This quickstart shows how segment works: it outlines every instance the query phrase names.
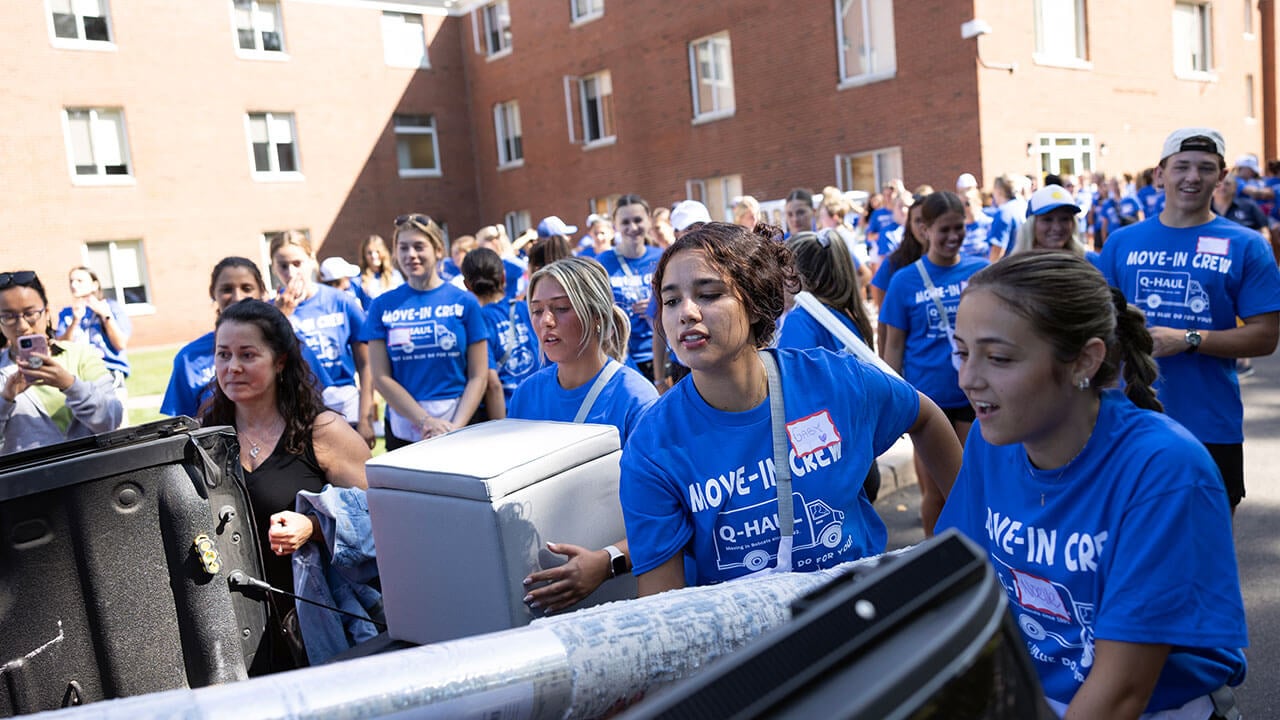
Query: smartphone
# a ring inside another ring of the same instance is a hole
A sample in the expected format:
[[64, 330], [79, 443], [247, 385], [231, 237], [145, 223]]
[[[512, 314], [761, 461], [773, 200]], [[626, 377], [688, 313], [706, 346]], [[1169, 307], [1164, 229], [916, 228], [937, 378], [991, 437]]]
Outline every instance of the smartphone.
[[18, 337], [18, 352], [19, 356], [23, 361], [30, 362], [34, 354], [49, 355], [49, 349], [47, 339], [45, 335], [37, 334], [31, 334]]

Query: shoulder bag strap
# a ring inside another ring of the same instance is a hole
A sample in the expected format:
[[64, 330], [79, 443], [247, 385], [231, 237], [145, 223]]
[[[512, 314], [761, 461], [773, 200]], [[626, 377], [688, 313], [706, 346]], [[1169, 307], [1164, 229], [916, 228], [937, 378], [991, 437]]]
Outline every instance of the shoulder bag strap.
[[780, 541], [778, 551], [776, 572], [788, 572], [792, 570], [791, 558], [794, 535], [794, 513], [791, 476], [789, 470], [789, 445], [785, 429], [785, 411], [780, 371], [776, 359], [772, 353], [763, 350], [758, 352], [767, 372], [771, 418], [772, 439], [777, 495]]
[[950, 328], [950, 321], [944, 305], [924, 265], [923, 258], [914, 263], [921, 276], [927, 291], [940, 315], [941, 320], [947, 328]]
[[573, 422], [578, 423], [584, 423], [599, 395], [610, 380], [623, 366], [615, 360], [609, 359], [595, 380], [579, 408]]

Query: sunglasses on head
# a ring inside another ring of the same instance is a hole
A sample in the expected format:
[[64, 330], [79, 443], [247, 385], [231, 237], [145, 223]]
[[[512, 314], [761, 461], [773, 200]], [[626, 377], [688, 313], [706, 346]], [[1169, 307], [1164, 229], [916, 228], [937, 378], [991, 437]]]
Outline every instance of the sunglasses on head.
[[394, 221], [396, 228], [407, 224], [415, 225], [425, 230], [433, 221], [428, 215], [413, 213], [415, 214], [407, 214], [396, 217]]
[[33, 271], [20, 271], [11, 273], [0, 273], [0, 289], [6, 289], [15, 285], [24, 286], [30, 285], [36, 278], [36, 273]]

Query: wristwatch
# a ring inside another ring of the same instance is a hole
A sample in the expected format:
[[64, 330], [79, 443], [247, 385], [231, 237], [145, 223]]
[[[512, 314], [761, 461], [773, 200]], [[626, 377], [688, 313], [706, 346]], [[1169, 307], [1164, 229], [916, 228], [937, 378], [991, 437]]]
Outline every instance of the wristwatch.
[[613, 545], [610, 545], [603, 549], [610, 554], [610, 569], [611, 577], [615, 577], [626, 574], [629, 570], [628, 563], [626, 556], [620, 549]]
[[1189, 346], [1186, 351], [1188, 353], [1195, 353], [1198, 349], [1202, 341], [1202, 336], [1196, 329], [1188, 329], [1185, 333], [1184, 340]]

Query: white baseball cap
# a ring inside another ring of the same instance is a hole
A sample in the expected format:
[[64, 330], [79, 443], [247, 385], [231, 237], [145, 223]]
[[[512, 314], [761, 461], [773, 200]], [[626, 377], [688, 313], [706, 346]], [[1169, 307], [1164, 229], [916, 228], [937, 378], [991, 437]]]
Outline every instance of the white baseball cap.
[[684, 200], [677, 204], [671, 212], [670, 219], [673, 229], [678, 232], [686, 230], [692, 225], [699, 222], [706, 223], [711, 222], [712, 219], [706, 206], [701, 202], [693, 200]]
[[958, 178], [956, 182], [956, 190], [962, 192], [969, 189], [977, 188], [978, 184], [974, 175], [970, 173], [963, 173]]
[[319, 274], [321, 282], [328, 282], [337, 280], [344, 277], [349, 278], [353, 278], [358, 276], [362, 273], [359, 267], [348, 262], [344, 259], [340, 257], [331, 257], [321, 262], [319, 270]]
[[1221, 157], [1225, 160], [1225, 144], [1221, 134], [1214, 129], [1202, 127], [1189, 127], [1176, 130], [1168, 136], [1164, 143], [1161, 155], [1160, 162], [1177, 153], [1187, 151], [1198, 151], [1214, 153]]
[[1049, 184], [1033, 193], [1028, 203], [1027, 217], [1042, 215], [1061, 207], [1072, 207], [1078, 215], [1082, 208], [1076, 203], [1071, 193], [1059, 185], [1055, 184]]

